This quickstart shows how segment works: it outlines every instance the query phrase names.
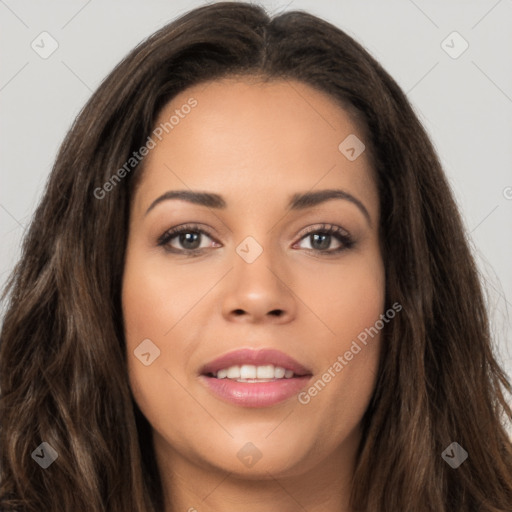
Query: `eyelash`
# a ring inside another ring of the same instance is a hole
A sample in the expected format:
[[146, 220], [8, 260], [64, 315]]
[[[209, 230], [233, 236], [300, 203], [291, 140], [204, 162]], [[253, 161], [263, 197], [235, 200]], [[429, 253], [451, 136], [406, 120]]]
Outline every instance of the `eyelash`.
[[[322, 224], [320, 227], [316, 226], [310, 227], [302, 236], [299, 241], [301, 241], [310, 235], [315, 234], [332, 235], [342, 244], [339, 248], [332, 250], [307, 249], [305, 250], [315, 252], [321, 256], [333, 256], [353, 247], [355, 243], [350, 234], [340, 227], [335, 225], [330, 225]], [[171, 248], [169, 244], [171, 240], [180, 235], [186, 233], [199, 233], [213, 239], [209, 232], [200, 227], [196, 224], [188, 224], [179, 226], [170, 229], [160, 236], [157, 242], [158, 246], [162, 246], [167, 251], [172, 253], [181, 254], [192, 257], [200, 255], [207, 248], [191, 249], [179, 249]]]

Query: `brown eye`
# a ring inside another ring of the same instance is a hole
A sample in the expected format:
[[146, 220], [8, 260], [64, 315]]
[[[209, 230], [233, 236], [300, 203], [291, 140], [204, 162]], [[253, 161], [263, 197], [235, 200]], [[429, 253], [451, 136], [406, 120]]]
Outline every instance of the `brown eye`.
[[164, 247], [171, 252], [181, 252], [183, 253], [200, 251], [209, 247], [208, 245], [201, 246], [201, 243], [205, 237], [212, 239], [206, 231], [196, 225], [185, 225], [173, 228], [165, 232], [158, 240], [158, 245]]
[[[348, 232], [338, 226], [325, 226], [325, 225], [320, 228], [314, 227], [307, 232], [301, 239], [310, 241], [310, 247], [303, 247], [303, 248], [328, 255], [336, 254], [353, 246], [354, 242]], [[330, 248], [334, 238], [338, 242], [339, 246], [331, 250]]]

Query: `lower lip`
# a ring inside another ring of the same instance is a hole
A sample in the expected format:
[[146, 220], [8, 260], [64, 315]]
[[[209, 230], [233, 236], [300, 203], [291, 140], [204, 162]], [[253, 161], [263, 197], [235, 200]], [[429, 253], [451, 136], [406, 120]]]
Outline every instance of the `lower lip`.
[[203, 375], [199, 378], [204, 385], [218, 397], [226, 401], [239, 406], [248, 407], [266, 407], [274, 405], [284, 401], [299, 393], [307, 384], [311, 376], [294, 377], [287, 379], [278, 379], [274, 381], [255, 383], [244, 383], [229, 379], [219, 379]]

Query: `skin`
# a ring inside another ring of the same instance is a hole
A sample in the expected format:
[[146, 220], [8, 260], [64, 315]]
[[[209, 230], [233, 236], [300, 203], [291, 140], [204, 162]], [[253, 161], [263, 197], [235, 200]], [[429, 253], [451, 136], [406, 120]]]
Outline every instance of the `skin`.
[[[200, 366], [236, 348], [275, 348], [284, 352], [312, 370], [311, 384], [317, 381], [366, 327], [373, 326], [384, 311], [385, 275], [378, 234], [379, 199], [367, 150], [351, 162], [337, 148], [350, 133], [364, 141], [364, 135], [347, 113], [328, 96], [302, 83], [281, 81], [262, 83], [246, 76], [198, 85], [181, 93], [164, 108], [157, 123], [164, 122], [192, 96], [199, 103], [146, 156], [142, 178], [132, 201], [122, 295], [130, 384], [135, 400], [153, 428], [155, 453], [166, 495], [166, 511], [273, 511], [347, 512], [350, 486], [360, 434], [359, 426], [374, 388], [381, 342], [379, 333], [305, 406], [294, 397], [272, 407], [248, 408], [221, 401], [199, 382]], [[292, 193], [332, 188], [341, 189], [356, 197], [368, 210], [370, 222], [352, 201], [334, 199], [301, 211], [289, 211], [286, 206]], [[192, 257], [184, 255], [188, 248], [176, 237], [169, 243], [184, 254], [175, 254], [158, 245], [158, 238], [172, 227], [185, 223], [197, 223], [212, 235], [199, 235], [203, 253]], [[224, 209], [213, 209], [176, 199], [163, 201], [145, 214], [154, 200], [169, 190], [195, 190], [222, 194], [228, 206]], [[340, 226], [351, 234], [356, 244], [333, 256], [322, 254], [343, 244], [333, 236], [323, 249], [303, 230], [311, 226], [321, 228], [322, 223]], [[133, 354], [136, 347], [147, 337], [160, 349], [160, 356], [147, 367]], [[249, 265], [235, 249], [249, 235], [264, 249], [260, 256]], [[236, 455], [250, 441], [263, 457], [249, 469]]]

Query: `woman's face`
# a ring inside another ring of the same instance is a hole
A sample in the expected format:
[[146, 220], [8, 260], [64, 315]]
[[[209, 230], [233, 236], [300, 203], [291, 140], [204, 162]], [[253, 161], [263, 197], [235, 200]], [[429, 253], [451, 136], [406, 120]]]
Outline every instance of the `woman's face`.
[[[249, 477], [297, 475], [353, 459], [359, 437], [359, 425], [375, 385], [381, 337], [374, 327], [384, 312], [385, 275], [378, 237], [379, 199], [367, 151], [362, 151], [363, 133], [331, 98], [301, 83], [281, 81], [266, 84], [250, 81], [221, 80], [190, 88], [175, 98], [161, 113], [144, 163], [145, 171], [133, 199], [122, 294], [130, 383], [136, 402], [153, 428], [156, 455], [161, 464], [215, 468]], [[173, 228], [185, 225], [182, 234], [167, 233]], [[320, 191], [339, 191], [335, 197]]]

